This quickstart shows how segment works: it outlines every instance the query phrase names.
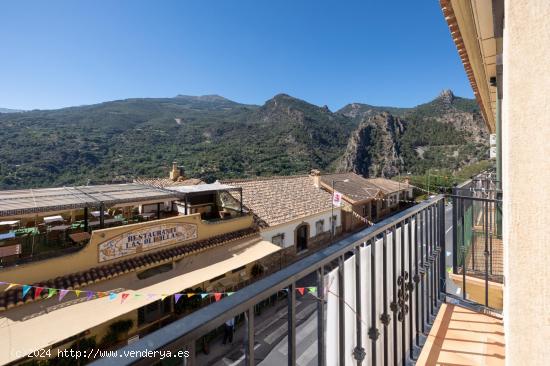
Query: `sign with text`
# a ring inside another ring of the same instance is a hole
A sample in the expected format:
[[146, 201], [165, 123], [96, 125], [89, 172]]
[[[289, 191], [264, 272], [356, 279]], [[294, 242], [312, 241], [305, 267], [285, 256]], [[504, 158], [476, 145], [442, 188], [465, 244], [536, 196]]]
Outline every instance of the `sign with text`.
[[102, 262], [154, 249], [179, 242], [195, 239], [197, 238], [197, 225], [185, 223], [167, 223], [153, 226], [149, 226], [139, 229], [123, 233], [104, 242], [98, 245], [99, 257], [99, 262]]

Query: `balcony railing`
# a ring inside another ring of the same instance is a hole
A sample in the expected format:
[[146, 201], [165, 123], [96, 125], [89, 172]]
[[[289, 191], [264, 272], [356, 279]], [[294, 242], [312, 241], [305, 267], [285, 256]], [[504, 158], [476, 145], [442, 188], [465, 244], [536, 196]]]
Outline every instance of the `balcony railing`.
[[[95, 361], [99, 365], [114, 365], [153, 364], [163, 352], [171, 351], [172, 356], [183, 350], [189, 351], [189, 357], [176, 361], [185, 365], [218, 364], [224, 359], [233, 360], [233, 364], [263, 364], [268, 365], [281, 356], [288, 365], [305, 364], [332, 365], [336, 364], [349, 365], [405, 364], [417, 356], [442, 301], [446, 285], [445, 250], [445, 205], [443, 196], [437, 196], [393, 216], [342, 240], [240, 290], [232, 296], [226, 297], [119, 350], [123, 358], [105, 358]], [[219, 338], [217, 331], [229, 319], [244, 319], [235, 334], [237, 347], [224, 348], [204, 347], [205, 342], [215, 344]], [[271, 323], [278, 330], [264, 336]], [[274, 316], [269, 316], [269, 304], [275, 304]], [[286, 303], [280, 308], [280, 298]], [[315, 290], [304, 292], [304, 288]]]

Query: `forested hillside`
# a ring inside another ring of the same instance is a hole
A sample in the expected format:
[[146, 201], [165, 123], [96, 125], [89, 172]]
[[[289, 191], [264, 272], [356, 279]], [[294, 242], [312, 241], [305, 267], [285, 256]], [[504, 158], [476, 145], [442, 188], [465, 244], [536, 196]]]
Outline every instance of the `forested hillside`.
[[[455, 170], [487, 156], [487, 136], [474, 101], [456, 97], [444, 94], [433, 101], [415, 108], [375, 107], [354, 102], [336, 113], [284, 94], [277, 95], [261, 106], [240, 104], [218, 96], [179, 96], [172, 98], [129, 99], [64, 109], [0, 114], [0, 189], [128, 181], [139, 176], [165, 176], [173, 159], [185, 166], [187, 175], [207, 180], [264, 175], [283, 175], [308, 172], [312, 167], [325, 171], [343, 169], [342, 162], [349, 150], [352, 135], [366, 124], [371, 124], [378, 135], [386, 135], [384, 124], [368, 122], [385, 110], [399, 117], [404, 129], [391, 140], [395, 157], [388, 160], [384, 149], [389, 142], [374, 141], [368, 146], [358, 145], [358, 149], [367, 148], [373, 154], [368, 164], [377, 165], [383, 160], [389, 169], [375, 170], [379, 174], [390, 175], [400, 171], [422, 172], [429, 167], [438, 166]], [[376, 172], [364, 166], [360, 168], [348, 165], [346, 169], [372, 173]]]

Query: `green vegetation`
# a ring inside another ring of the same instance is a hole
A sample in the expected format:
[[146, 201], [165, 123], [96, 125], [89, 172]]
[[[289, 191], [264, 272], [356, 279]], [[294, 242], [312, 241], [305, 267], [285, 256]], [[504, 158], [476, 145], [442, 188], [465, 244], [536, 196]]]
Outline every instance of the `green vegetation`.
[[[134, 177], [153, 177], [166, 176], [171, 162], [175, 160], [186, 167], [186, 176], [201, 178], [207, 181], [228, 178], [243, 178], [264, 175], [285, 175], [309, 172], [314, 167], [328, 172], [343, 154], [351, 134], [358, 124], [358, 119], [346, 116], [342, 111], [335, 113], [281, 93], [261, 106], [240, 104], [218, 96], [130, 99], [56, 110], [40, 110], [0, 115], [0, 189], [8, 189], [131, 181]], [[441, 113], [438, 106], [433, 102], [414, 108], [370, 107], [378, 110], [389, 109], [406, 119], [407, 125], [398, 143], [404, 164], [400, 170], [420, 174], [430, 167], [438, 167], [456, 170], [466, 161], [477, 160], [486, 153], [486, 147], [471, 142], [469, 134], [457, 131], [453, 125], [436, 120]], [[472, 100], [459, 100], [456, 108], [471, 109]], [[424, 150], [422, 159], [418, 159], [418, 147]], [[382, 149], [376, 144], [373, 149]]]

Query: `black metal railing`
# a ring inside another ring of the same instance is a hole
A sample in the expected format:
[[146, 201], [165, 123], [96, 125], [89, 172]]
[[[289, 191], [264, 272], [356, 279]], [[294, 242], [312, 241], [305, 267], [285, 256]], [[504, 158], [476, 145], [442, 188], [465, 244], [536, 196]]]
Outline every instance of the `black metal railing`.
[[[470, 300], [497, 311], [503, 309], [497, 298], [490, 298], [490, 287], [496, 288], [504, 282], [503, 263], [502, 218], [502, 192], [498, 189], [495, 181], [490, 173], [484, 173], [460, 186], [454, 188], [451, 197], [453, 204], [452, 267], [453, 279], [459, 290], [452, 295], [459, 295], [464, 300]], [[479, 281], [481, 280], [483, 296], [479, 295]], [[468, 282], [472, 283], [472, 288], [468, 288]], [[457, 282], [457, 275], [462, 276]]]
[[[437, 196], [399, 213], [355, 234], [351, 235], [240, 290], [234, 294], [197, 311], [119, 350], [124, 357], [107, 357], [96, 361], [96, 365], [151, 365], [158, 361], [161, 352], [169, 351], [174, 355], [183, 350], [190, 352], [188, 357], [178, 360], [179, 364], [190, 365], [214, 364], [197, 351], [197, 340], [203, 340], [232, 317], [244, 318], [241, 328], [243, 357], [240, 364], [254, 365], [272, 353], [255, 325], [256, 305], [276, 294], [285, 294], [286, 308], [279, 309], [286, 321], [286, 331], [277, 339], [286, 344], [283, 363], [293, 365], [308, 352], [313, 353], [313, 363], [320, 365], [377, 365], [381, 360], [383, 364], [404, 365], [416, 358], [434, 319], [446, 291], [445, 242], [445, 202], [443, 196]], [[309, 298], [315, 301], [314, 312], [310, 314], [316, 326], [315, 339], [316, 347], [304, 350], [300, 343], [306, 338], [303, 325], [307, 320], [297, 319], [297, 295], [305, 282], [317, 290]], [[268, 347], [259, 357], [255, 350], [258, 345]], [[229, 347], [226, 354], [238, 352], [238, 347]], [[297, 332], [303, 335], [298, 340], [301, 346], [297, 348]]]

